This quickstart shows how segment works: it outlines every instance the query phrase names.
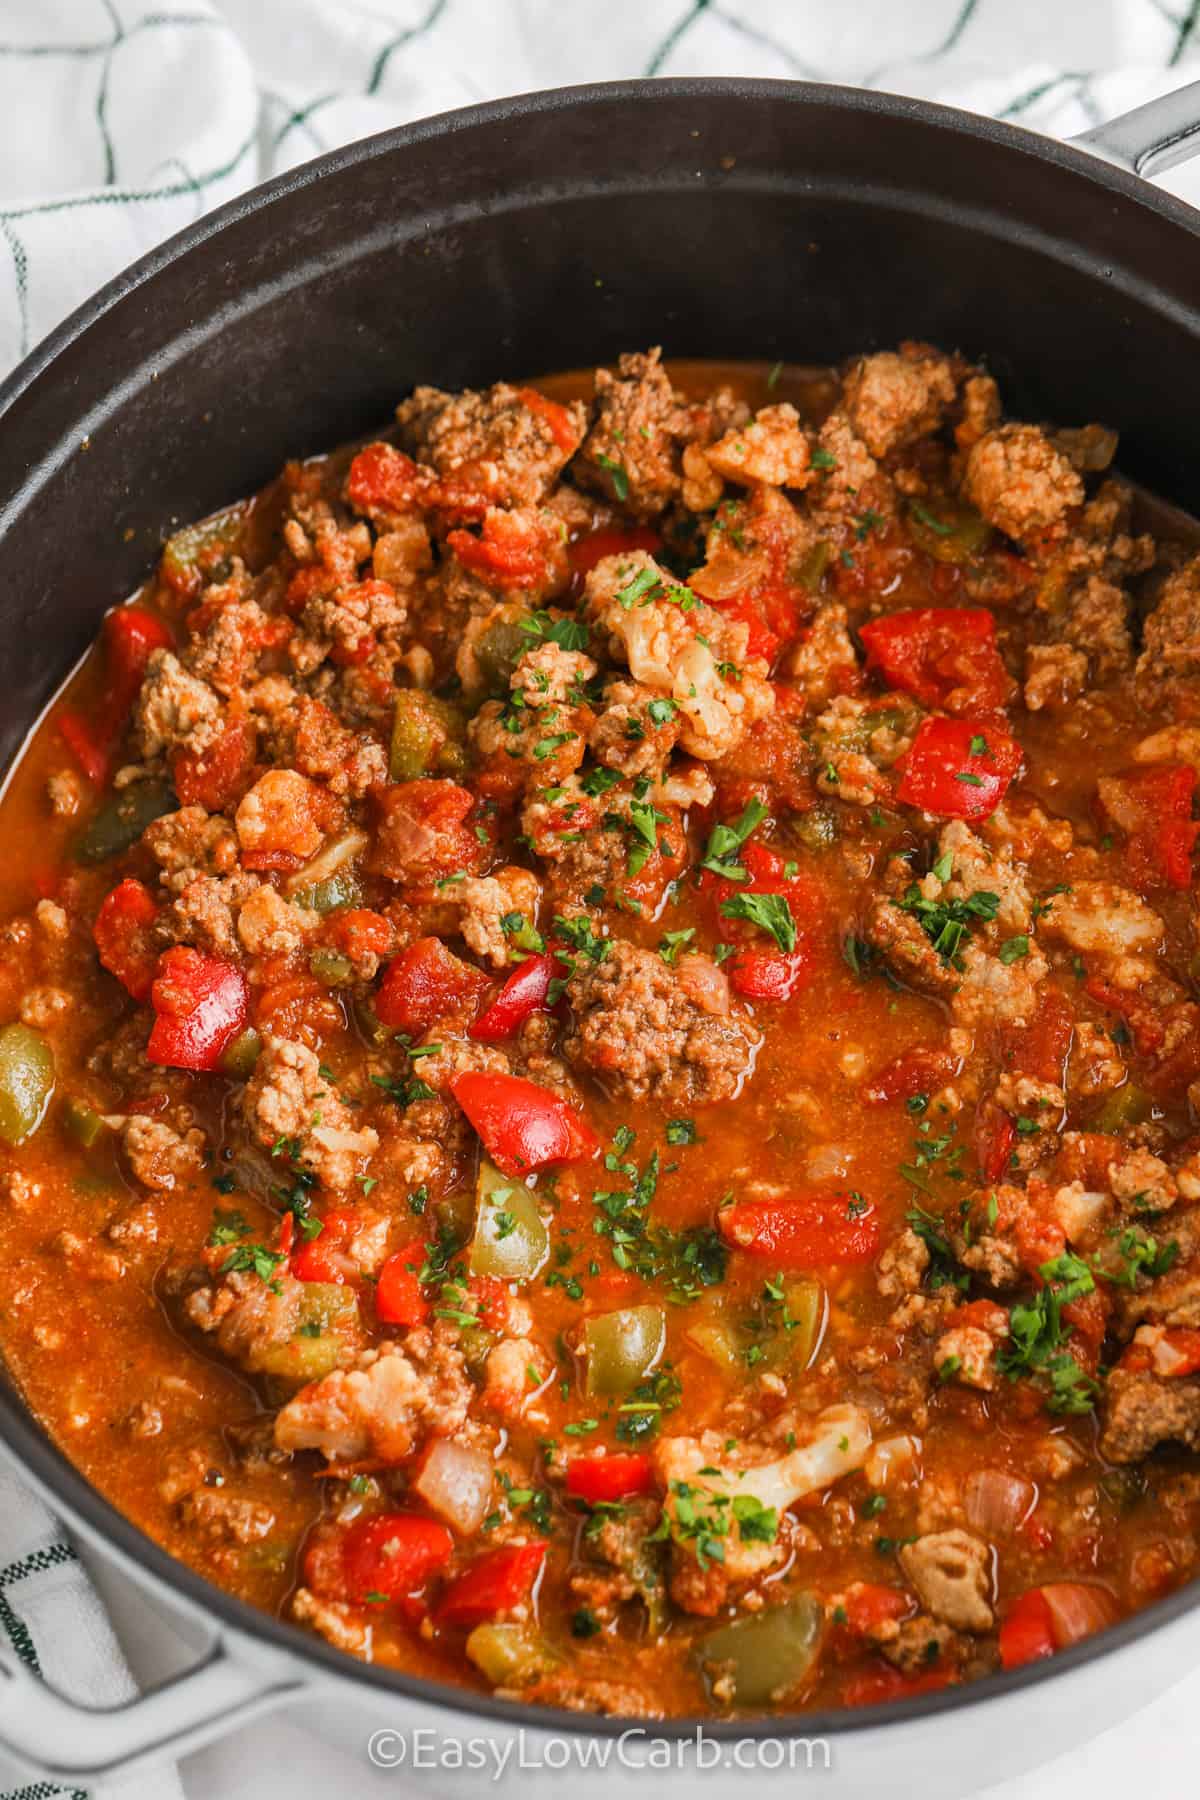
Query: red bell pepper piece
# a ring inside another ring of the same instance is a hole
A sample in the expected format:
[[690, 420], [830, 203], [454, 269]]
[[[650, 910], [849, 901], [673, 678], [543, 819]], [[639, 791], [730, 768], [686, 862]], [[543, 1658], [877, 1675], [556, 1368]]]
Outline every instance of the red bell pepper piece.
[[565, 975], [566, 969], [552, 952], [529, 956], [507, 976], [498, 994], [469, 1028], [469, 1036], [481, 1041], [496, 1042], [512, 1036], [525, 1020], [537, 1012], [548, 1010], [551, 982]]
[[135, 1000], [142, 1001], [150, 994], [159, 954], [152, 941], [151, 930], [158, 915], [158, 907], [149, 890], [138, 879], [125, 878], [103, 901], [92, 930], [100, 961], [122, 984]]
[[569, 1495], [590, 1504], [613, 1503], [652, 1492], [654, 1485], [653, 1466], [648, 1456], [637, 1451], [580, 1457], [572, 1461], [567, 1470], [566, 1490]]
[[547, 1547], [544, 1541], [536, 1540], [523, 1545], [504, 1546], [481, 1556], [451, 1582], [435, 1609], [439, 1624], [469, 1628], [508, 1612], [528, 1598], [542, 1565]]
[[902, 802], [943, 817], [974, 820], [986, 818], [996, 810], [1022, 763], [1021, 748], [1005, 731], [986, 721], [929, 717], [923, 720], [912, 744], [899, 764], [901, 776], [896, 795]]
[[985, 1182], [999, 1182], [1009, 1167], [1017, 1136], [1015, 1123], [1005, 1111], [993, 1102], [987, 1100], [977, 1109], [974, 1127], [976, 1160]]
[[569, 547], [570, 566], [576, 576], [583, 577], [607, 556], [641, 550], [653, 555], [662, 547], [662, 539], [658, 532], [647, 526], [632, 527], [605, 527], [585, 533]]
[[74, 707], [62, 708], [56, 718], [57, 727], [86, 776], [100, 786], [107, 780], [113, 748], [139, 691], [149, 657], [155, 649], [168, 647], [174, 642], [164, 620], [140, 607], [124, 605], [106, 615], [101, 632], [107, 680], [107, 693], [92, 717], [86, 718]]
[[867, 652], [867, 667], [879, 672], [889, 687], [911, 694], [925, 706], [960, 713], [967, 711], [986, 713], [1001, 709], [1016, 690], [995, 644], [995, 616], [986, 608], [950, 608], [928, 607], [895, 612], [861, 625], [860, 635]]
[[481, 1139], [492, 1162], [506, 1174], [515, 1177], [548, 1165], [574, 1162], [593, 1156], [599, 1150], [599, 1139], [584, 1119], [562, 1099], [527, 1079], [500, 1073], [468, 1071], [456, 1075], [449, 1084], [452, 1093]]
[[902, 1619], [913, 1610], [913, 1600], [903, 1590], [876, 1583], [857, 1582], [846, 1592], [843, 1602], [843, 1609], [846, 1615], [842, 1628], [856, 1637], [862, 1637], [891, 1621]]
[[724, 1208], [717, 1215], [718, 1230], [726, 1243], [753, 1256], [771, 1259], [781, 1268], [810, 1270], [836, 1264], [858, 1264], [872, 1261], [879, 1251], [880, 1229], [877, 1215], [854, 1194], [813, 1189], [776, 1200], [749, 1201]]
[[63, 707], [58, 713], [55, 721], [60, 734], [85, 775], [96, 785], [103, 785], [108, 776], [111, 748], [102, 741], [96, 726], [73, 707]]
[[198, 1071], [217, 1069], [224, 1050], [248, 1022], [248, 989], [242, 970], [224, 959], [203, 954], [191, 948], [175, 947], [163, 953], [149, 994], [156, 1014], [148, 1045], [148, 1056], [155, 1064]]
[[420, 1238], [415, 1238], [388, 1258], [380, 1269], [375, 1289], [376, 1314], [382, 1323], [409, 1327], [422, 1323], [428, 1315], [429, 1306], [422, 1292], [419, 1275], [426, 1261], [425, 1245]]
[[841, 1704], [848, 1707], [858, 1707], [905, 1699], [940, 1690], [950, 1684], [954, 1678], [952, 1670], [939, 1668], [917, 1675], [906, 1675], [882, 1663], [878, 1668], [852, 1677], [843, 1685], [840, 1695]]
[[1053, 1655], [1057, 1647], [1051, 1610], [1040, 1588], [1034, 1588], [1021, 1595], [1009, 1608], [999, 1631], [999, 1653], [1003, 1668], [1007, 1670], [1022, 1666], [1032, 1661]]
[[165, 622], [155, 614], [136, 606], [121, 606], [106, 615], [102, 630], [109, 677], [108, 717], [119, 724], [131, 708], [140, 688], [150, 656], [155, 649], [172, 647], [173, 638]]
[[393, 1512], [367, 1515], [346, 1526], [318, 1530], [306, 1550], [304, 1560], [305, 1582], [321, 1595], [355, 1605], [371, 1605], [404, 1599], [448, 1563], [455, 1543], [447, 1527], [434, 1520], [407, 1513]]
[[375, 1012], [383, 1024], [411, 1035], [424, 1031], [439, 1020], [473, 1011], [489, 984], [485, 974], [448, 951], [440, 939], [430, 936], [411, 943], [388, 964], [375, 997]]

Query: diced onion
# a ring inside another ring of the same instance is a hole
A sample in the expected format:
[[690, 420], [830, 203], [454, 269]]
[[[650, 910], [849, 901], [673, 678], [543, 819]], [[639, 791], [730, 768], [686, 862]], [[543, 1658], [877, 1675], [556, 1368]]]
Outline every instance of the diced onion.
[[982, 1469], [971, 1474], [964, 1485], [964, 1508], [968, 1523], [984, 1537], [990, 1539], [1007, 1536], [1027, 1517], [1036, 1500], [1036, 1488], [1029, 1481], [997, 1469]]
[[493, 1485], [493, 1467], [491, 1459], [483, 1450], [469, 1448], [441, 1438], [433, 1444], [413, 1485], [413, 1490], [428, 1507], [462, 1536], [472, 1536], [479, 1530], [490, 1508]]
[[1064, 1582], [1044, 1585], [1041, 1591], [1050, 1609], [1056, 1644], [1060, 1650], [1109, 1626], [1116, 1619], [1116, 1604], [1108, 1590], [1095, 1584]]
[[846, 1144], [828, 1143], [817, 1147], [808, 1156], [804, 1165], [804, 1174], [809, 1181], [816, 1182], [846, 1176], [854, 1161], [854, 1153]]

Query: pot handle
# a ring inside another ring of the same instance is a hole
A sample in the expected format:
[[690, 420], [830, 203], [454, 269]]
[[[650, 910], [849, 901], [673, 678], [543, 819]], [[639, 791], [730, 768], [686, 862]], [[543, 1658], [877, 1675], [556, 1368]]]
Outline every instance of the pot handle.
[[1126, 170], [1148, 178], [1158, 175], [1200, 153], [1200, 82], [1192, 82], [1072, 138], [1071, 142]]
[[0, 1655], [0, 1755], [4, 1754], [49, 1780], [74, 1789], [146, 1761], [165, 1760], [188, 1752], [303, 1694], [306, 1685], [293, 1676], [257, 1669], [235, 1660], [218, 1640], [201, 1663], [159, 1687], [112, 1708], [93, 1708], [68, 1699], [11, 1655]]

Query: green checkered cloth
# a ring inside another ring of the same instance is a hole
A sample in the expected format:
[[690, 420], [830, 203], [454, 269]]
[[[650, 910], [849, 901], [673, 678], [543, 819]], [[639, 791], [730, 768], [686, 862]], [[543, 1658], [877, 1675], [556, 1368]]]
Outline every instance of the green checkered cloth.
[[[160, 0], [4, 0], [0, 7], [0, 375], [97, 287], [163, 238], [262, 179], [372, 131], [486, 98], [563, 84], [633, 76], [732, 74], [847, 82], [948, 101], [1067, 136], [1183, 82], [1200, 50], [1200, 0], [787, 0]], [[1200, 193], [1200, 178], [1184, 173], [1181, 190]]]
[[[94, 1706], [113, 1706], [137, 1693], [136, 1686], [100, 1599], [76, 1551], [47, 1508], [6, 1468], [0, 1468], [0, 1654], [25, 1664], [70, 1697]], [[80, 1791], [64, 1789], [20, 1771], [0, 1758], [0, 1800], [50, 1800], [61, 1795], [86, 1800]], [[111, 1790], [123, 1800], [181, 1800], [179, 1781], [173, 1768], [135, 1776]], [[93, 1800], [106, 1800], [108, 1785], [93, 1790]], [[3, 1713], [0, 1707], [0, 1736], [3, 1732]]]

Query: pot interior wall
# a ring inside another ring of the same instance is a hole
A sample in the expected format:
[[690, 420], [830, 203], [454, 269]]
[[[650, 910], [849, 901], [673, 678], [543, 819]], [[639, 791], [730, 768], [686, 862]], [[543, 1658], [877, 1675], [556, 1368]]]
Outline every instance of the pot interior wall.
[[5, 761], [106, 608], [142, 579], [166, 530], [256, 487], [289, 455], [313, 451], [385, 422], [395, 401], [420, 379], [451, 386], [609, 358], [620, 349], [661, 342], [670, 355], [780, 356], [811, 363], [915, 335], [988, 358], [1014, 411], [1075, 422], [1099, 417], [1122, 428], [1124, 468], [1182, 502], [1200, 431], [1181, 376], [1196, 343], [1197, 317], [1186, 296], [1190, 231], [1158, 210], [1100, 186], [1029, 141], [1005, 144], [928, 119], [912, 104], [822, 89], [678, 83], [510, 103], [463, 127], [422, 126], [339, 157], [318, 182], [302, 176], [137, 281], [15, 396], [0, 427], [0, 609], [8, 680], [0, 709], [0, 758]]

